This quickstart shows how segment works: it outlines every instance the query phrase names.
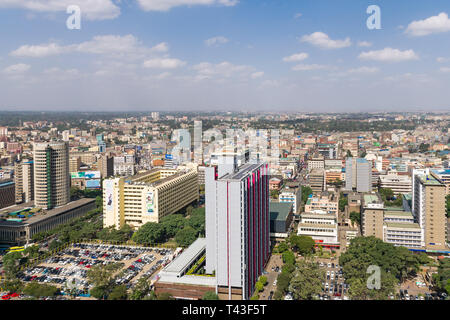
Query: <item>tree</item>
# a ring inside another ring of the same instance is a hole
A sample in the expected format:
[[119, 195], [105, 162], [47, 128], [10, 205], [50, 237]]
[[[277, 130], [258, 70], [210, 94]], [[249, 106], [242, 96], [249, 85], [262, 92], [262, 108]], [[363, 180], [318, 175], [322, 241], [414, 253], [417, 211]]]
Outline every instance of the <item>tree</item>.
[[306, 203], [308, 199], [309, 195], [313, 194], [313, 190], [308, 186], [302, 186], [301, 190], [302, 196], [301, 194], [303, 204], [307, 204]]
[[279, 195], [279, 191], [275, 189], [270, 191], [270, 195], [272, 199], [278, 199]]
[[203, 296], [202, 299], [203, 300], [220, 300], [218, 296], [215, 292], [211, 291], [206, 292]]
[[147, 294], [150, 290], [150, 285], [148, 281], [145, 277], [142, 277], [138, 279], [137, 283], [134, 287], [132, 292], [130, 295], [130, 299], [133, 300], [142, 300]]
[[255, 285], [255, 290], [256, 292], [260, 292], [264, 290], [264, 286], [261, 282], [257, 281]]
[[187, 247], [195, 241], [197, 237], [197, 232], [192, 227], [188, 226], [177, 232], [175, 239], [178, 245], [182, 247]]
[[[396, 247], [377, 238], [371, 236], [369, 237], [357, 237], [352, 240], [346, 252], [342, 253], [339, 259], [339, 264], [342, 265], [345, 278], [352, 289], [354, 283], [353, 295], [362, 299], [369, 297], [372, 299], [384, 299], [394, 290], [396, 283], [403, 280], [411, 275], [415, 275], [418, 270], [420, 265], [428, 262], [428, 258], [426, 258], [422, 255], [416, 255], [404, 247]], [[381, 272], [380, 283], [381, 290], [371, 290], [363, 291], [363, 284], [365, 285], [370, 274], [366, 272], [371, 265], [378, 266]]]
[[282, 294], [285, 293], [289, 286], [290, 281], [291, 279], [291, 275], [287, 273], [283, 272], [279, 274], [277, 278], [277, 288]]
[[187, 216], [191, 216], [192, 212], [193, 214], [194, 207], [193, 209], [192, 205], [189, 205], [186, 209], [186, 214]]
[[292, 247], [296, 250], [302, 255], [307, 255], [313, 252], [314, 246], [315, 246], [315, 242], [311, 237], [302, 235], [300, 236], [294, 234], [290, 236], [289, 240], [290, 242]]
[[293, 252], [291, 251], [287, 251], [282, 254], [283, 263], [284, 262], [286, 264], [295, 264], [295, 256]]
[[97, 298], [100, 298], [108, 295], [111, 291], [114, 285], [113, 276], [116, 271], [122, 267], [122, 263], [114, 263], [106, 265], [96, 265], [89, 269], [87, 273], [87, 278], [89, 283], [95, 287], [91, 291], [91, 295]]
[[267, 285], [268, 281], [266, 276], [262, 275], [259, 277], [259, 282], [263, 284], [263, 286]]
[[171, 238], [175, 236], [178, 231], [184, 227], [186, 223], [186, 219], [180, 214], [173, 214], [162, 218], [160, 224], [164, 227], [167, 238]]
[[108, 300], [126, 300], [128, 295], [127, 293], [127, 289], [125, 285], [120, 285], [114, 287], [111, 292], [108, 296]]
[[165, 241], [166, 237], [165, 227], [161, 224], [157, 223], [149, 222], [139, 228], [132, 236], [132, 240], [138, 243], [145, 244], [151, 244], [163, 242]]
[[320, 269], [317, 263], [302, 260], [298, 262], [289, 286], [289, 291], [293, 293], [294, 298], [297, 300], [301, 299], [306, 300], [310, 300], [317, 294], [321, 293], [322, 289], [322, 281], [325, 276], [324, 271]]
[[24, 294], [38, 298], [43, 297], [48, 297], [56, 295], [59, 290], [57, 287], [51, 285], [45, 284], [40, 284], [36, 282], [30, 282], [23, 290]]
[[356, 224], [361, 225], [361, 214], [358, 212], [352, 211], [350, 214], [350, 219], [352, 222], [353, 223], [358, 223]]
[[339, 209], [342, 213], [345, 209], [345, 208], [348, 204], [348, 198], [341, 192], [339, 199], [339, 204], [338, 202]]
[[277, 248], [279, 253], [282, 253], [288, 250], [289, 250], [289, 248], [288, 244], [284, 241], [285, 242], [281, 242], [278, 246]]

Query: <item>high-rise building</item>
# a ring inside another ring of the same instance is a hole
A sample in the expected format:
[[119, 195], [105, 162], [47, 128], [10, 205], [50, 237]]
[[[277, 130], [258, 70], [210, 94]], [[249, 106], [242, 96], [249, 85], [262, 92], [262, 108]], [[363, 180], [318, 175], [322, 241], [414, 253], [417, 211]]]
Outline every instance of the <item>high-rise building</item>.
[[312, 169], [309, 175], [309, 180], [310, 186], [314, 193], [319, 193], [323, 191], [324, 191], [325, 185], [325, 173], [324, 169]]
[[78, 172], [80, 168], [81, 164], [81, 157], [77, 156], [73, 157], [70, 157], [69, 162], [69, 171], [70, 173], [74, 172]]
[[14, 175], [15, 182], [15, 190], [16, 204], [25, 202], [26, 203], [34, 200], [34, 168], [33, 161], [24, 161], [20, 162], [15, 162], [15, 177]]
[[422, 245], [428, 250], [442, 250], [446, 248], [447, 231], [446, 226], [447, 226], [445, 202], [446, 190], [446, 185], [431, 175], [429, 169], [423, 170], [413, 170], [413, 177], [412, 209], [415, 220], [419, 225], [422, 230]]
[[[205, 172], [206, 196], [206, 236], [207, 240], [206, 253], [206, 272], [211, 273], [215, 270], [217, 294], [224, 299], [249, 299], [254, 292], [255, 284], [269, 258], [270, 242], [270, 223], [268, 165], [264, 163], [254, 164], [248, 163], [238, 168], [227, 167], [228, 172], [220, 170], [216, 167], [206, 167]], [[218, 172], [223, 172], [222, 177]]]
[[110, 177], [114, 175], [114, 157], [112, 157], [107, 155], [103, 155], [99, 158], [98, 163], [98, 169], [101, 173], [101, 177], [104, 178]]
[[347, 158], [346, 162], [346, 166], [345, 179], [346, 185], [345, 189], [351, 191], [351, 190], [364, 193], [372, 191], [372, 167], [370, 162], [365, 159], [361, 158]]
[[67, 204], [70, 200], [70, 186], [69, 157], [68, 144], [65, 142], [51, 142], [47, 143], [34, 143], [34, 179], [35, 185], [34, 190], [35, 206], [46, 209], [50, 209]]

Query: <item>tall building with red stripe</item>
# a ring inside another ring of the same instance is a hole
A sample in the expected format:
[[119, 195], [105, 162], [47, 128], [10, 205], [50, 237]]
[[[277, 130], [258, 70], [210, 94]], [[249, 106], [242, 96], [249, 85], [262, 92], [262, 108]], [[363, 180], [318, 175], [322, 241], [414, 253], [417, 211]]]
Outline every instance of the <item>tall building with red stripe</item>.
[[253, 294], [256, 281], [262, 273], [270, 255], [270, 247], [269, 228], [270, 224], [269, 207], [269, 170], [267, 163], [249, 163], [237, 168], [231, 165], [225, 168], [209, 167], [205, 170], [206, 214], [206, 236], [207, 240], [206, 253], [206, 272], [211, 273], [215, 272], [217, 292], [222, 299], [249, 299]]

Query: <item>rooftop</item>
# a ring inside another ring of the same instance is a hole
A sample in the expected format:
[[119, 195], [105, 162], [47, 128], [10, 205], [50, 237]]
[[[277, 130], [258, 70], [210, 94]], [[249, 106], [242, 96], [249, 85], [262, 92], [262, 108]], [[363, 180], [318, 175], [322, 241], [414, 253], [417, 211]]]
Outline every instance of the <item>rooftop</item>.
[[419, 178], [421, 182], [425, 185], [432, 185], [436, 186], [443, 185], [442, 183], [432, 176], [430, 175], [418, 175]]
[[395, 216], [408, 217], [413, 218], [413, 216], [411, 212], [401, 211], [385, 211], [384, 215], [387, 216]]
[[272, 200], [269, 204], [270, 220], [286, 221], [287, 218], [293, 207], [292, 203], [280, 202], [272, 202]]
[[198, 258], [201, 253], [206, 250], [206, 238], [199, 238], [193, 243], [184, 251], [162, 270], [165, 272], [171, 273], [179, 275], [183, 273], [183, 272], [194, 260]]
[[387, 222], [385, 223], [388, 228], [393, 228], [410, 229], [414, 229], [421, 230], [420, 226], [416, 223], [397, 223]]
[[262, 163], [258, 163], [254, 164], [250, 163], [246, 163], [248, 164], [245, 164], [240, 167], [239, 168], [237, 172], [229, 174], [227, 174], [220, 178], [219, 180], [235, 180], [239, 181], [243, 179], [249, 173], [262, 166]]

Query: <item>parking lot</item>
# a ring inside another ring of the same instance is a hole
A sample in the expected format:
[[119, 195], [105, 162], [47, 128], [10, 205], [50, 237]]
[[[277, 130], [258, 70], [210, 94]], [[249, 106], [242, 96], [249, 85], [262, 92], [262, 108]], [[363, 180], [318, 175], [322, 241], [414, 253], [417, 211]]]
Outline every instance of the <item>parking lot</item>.
[[349, 286], [345, 282], [341, 266], [336, 261], [329, 259], [322, 259], [318, 262], [320, 268], [326, 271], [325, 277], [322, 282], [322, 294], [319, 294], [319, 300], [347, 300]]
[[25, 282], [36, 281], [42, 283], [47, 283], [55, 285], [63, 290], [67, 288], [76, 290], [77, 295], [84, 296], [89, 296], [88, 291], [93, 286], [87, 282], [87, 271], [94, 266], [99, 265], [107, 265], [113, 263], [121, 263], [121, 268], [114, 274], [116, 283], [120, 285], [123, 284], [130, 288], [137, 283], [138, 279], [142, 277], [148, 278], [152, 280], [158, 270], [169, 263], [173, 259], [174, 253], [174, 249], [141, 247], [101, 244], [75, 244], [70, 247], [49, 258], [37, 266], [26, 270], [19, 275], [19, 279]]

